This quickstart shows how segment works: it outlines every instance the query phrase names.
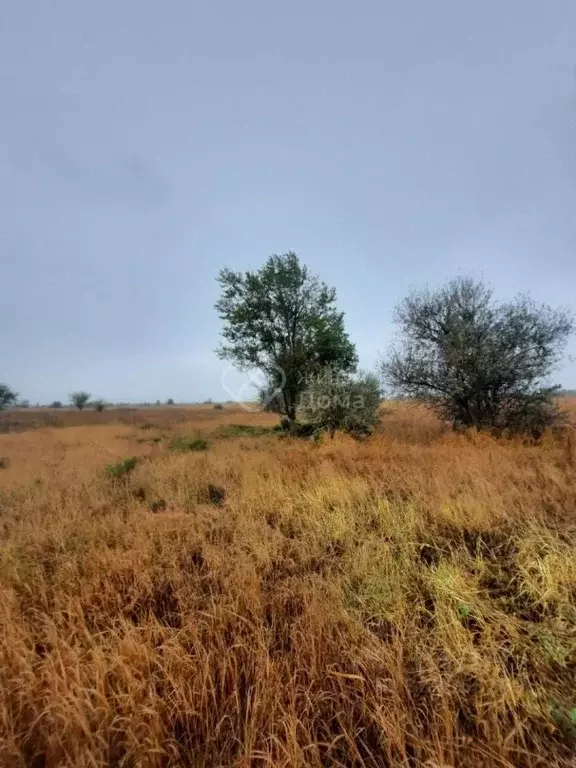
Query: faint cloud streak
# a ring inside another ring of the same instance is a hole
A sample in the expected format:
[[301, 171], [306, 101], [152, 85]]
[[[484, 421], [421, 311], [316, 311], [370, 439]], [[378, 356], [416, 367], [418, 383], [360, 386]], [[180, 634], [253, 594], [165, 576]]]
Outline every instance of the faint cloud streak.
[[52, 181], [69, 188], [75, 195], [93, 203], [119, 205], [136, 208], [157, 208], [169, 198], [169, 185], [149, 160], [135, 153], [122, 157], [117, 161], [104, 163], [79, 159], [74, 157], [57, 147], [44, 147], [36, 155], [37, 163], [33, 164], [35, 170], [39, 170]]

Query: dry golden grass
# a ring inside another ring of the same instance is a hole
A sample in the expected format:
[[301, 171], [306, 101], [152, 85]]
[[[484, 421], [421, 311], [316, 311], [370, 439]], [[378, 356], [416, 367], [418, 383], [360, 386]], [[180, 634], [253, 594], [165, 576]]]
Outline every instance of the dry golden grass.
[[[540, 446], [447, 433], [423, 410], [398, 404], [385, 416], [379, 433], [362, 444], [343, 437], [318, 445], [271, 435], [223, 437], [226, 424], [272, 425], [274, 418], [231, 409], [167, 410], [92, 414], [57, 415], [67, 425], [0, 435], [0, 456], [9, 460], [0, 473], [0, 764], [10, 766], [498, 766], [573, 765], [576, 741], [576, 442], [573, 435], [545, 438]], [[175, 454], [167, 446], [177, 435], [202, 435], [210, 441], [207, 451]], [[105, 466], [128, 456], [140, 457], [134, 472], [120, 479], [106, 476]]]

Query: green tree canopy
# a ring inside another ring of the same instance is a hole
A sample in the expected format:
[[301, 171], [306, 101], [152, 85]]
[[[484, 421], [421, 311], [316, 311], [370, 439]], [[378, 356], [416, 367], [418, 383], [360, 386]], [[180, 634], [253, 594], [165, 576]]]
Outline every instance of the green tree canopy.
[[71, 393], [70, 397], [70, 401], [78, 410], [82, 411], [88, 403], [90, 399], [90, 393], [83, 391], [79, 391]]
[[337, 370], [353, 371], [358, 363], [355, 349], [344, 329], [344, 315], [335, 308], [336, 292], [310, 273], [293, 251], [282, 255], [272, 255], [260, 270], [241, 273], [226, 269], [221, 271], [218, 278], [222, 292], [216, 308], [224, 324], [222, 333], [224, 342], [217, 351], [220, 357], [229, 360], [240, 369], [260, 369], [267, 375], [269, 392], [282, 391], [279, 401], [281, 410], [291, 422], [295, 422], [299, 396], [306, 387], [309, 376], [328, 365]]
[[18, 395], [14, 392], [5, 384], [0, 384], [0, 410], [3, 410], [15, 404]]

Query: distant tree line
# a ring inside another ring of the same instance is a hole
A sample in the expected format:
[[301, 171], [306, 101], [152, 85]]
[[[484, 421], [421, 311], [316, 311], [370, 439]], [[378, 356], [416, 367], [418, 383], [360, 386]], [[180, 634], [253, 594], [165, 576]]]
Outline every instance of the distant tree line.
[[[102, 398], [91, 399], [91, 394], [84, 391], [77, 391], [69, 394], [69, 406], [73, 407], [80, 411], [87, 409], [91, 409], [100, 412], [113, 405], [116, 407], [134, 407], [134, 403], [119, 403], [113, 404], [108, 402]], [[9, 408], [25, 409], [30, 407], [30, 402], [27, 400], [18, 400], [18, 395], [14, 392], [6, 385], [0, 383], [0, 411]], [[44, 407], [52, 409], [61, 409], [65, 407], [62, 401], [58, 400], [54, 400], [49, 405], [41, 406], [37, 402], [36, 407]], [[139, 405], [144, 407], [161, 406], [160, 399], [153, 403], [140, 403]], [[174, 399], [168, 398], [164, 404], [169, 406], [174, 405]], [[216, 404], [214, 407], [220, 406], [220, 404]], [[211, 400], [205, 402], [213, 403]]]

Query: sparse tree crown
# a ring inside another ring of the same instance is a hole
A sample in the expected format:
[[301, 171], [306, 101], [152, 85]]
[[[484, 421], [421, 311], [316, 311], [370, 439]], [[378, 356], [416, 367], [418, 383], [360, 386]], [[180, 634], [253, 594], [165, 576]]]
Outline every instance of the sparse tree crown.
[[83, 391], [79, 391], [71, 393], [70, 397], [70, 401], [78, 410], [82, 411], [88, 403], [90, 399], [90, 393]]
[[395, 392], [425, 401], [454, 426], [537, 434], [557, 421], [558, 415], [553, 399], [557, 388], [549, 385], [547, 378], [556, 363], [573, 327], [572, 317], [566, 312], [535, 304], [523, 295], [508, 303], [496, 303], [488, 286], [468, 278], [459, 278], [440, 290], [414, 293], [399, 304], [396, 315], [401, 340], [383, 365], [385, 379]]
[[344, 329], [343, 314], [335, 308], [336, 292], [310, 274], [306, 266], [302, 265], [294, 252], [281, 255], [272, 255], [260, 270], [243, 274], [227, 269], [221, 271], [218, 279], [223, 293], [215, 306], [224, 324], [223, 333], [224, 343], [217, 351], [220, 357], [227, 359], [241, 369], [261, 369], [267, 377], [269, 391], [281, 390], [283, 395], [276, 400], [276, 406], [291, 422], [295, 422], [298, 400], [311, 373], [329, 365], [339, 370], [348, 371], [355, 369], [357, 362], [356, 352]]

